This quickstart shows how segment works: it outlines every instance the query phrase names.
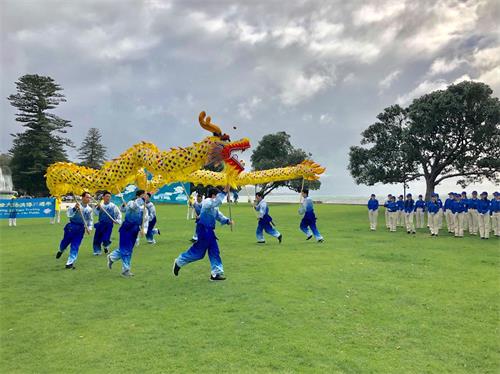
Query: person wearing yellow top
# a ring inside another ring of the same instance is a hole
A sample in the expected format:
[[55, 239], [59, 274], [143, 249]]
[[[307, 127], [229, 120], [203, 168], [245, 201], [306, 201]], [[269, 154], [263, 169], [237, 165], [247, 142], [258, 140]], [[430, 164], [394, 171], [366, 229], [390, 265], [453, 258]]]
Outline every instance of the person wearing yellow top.
[[61, 217], [61, 210], [60, 212], [61, 206], [61, 200], [58, 196], [56, 199], [55, 197], [55, 213], [53, 217], [51, 218], [50, 223], [53, 224], [57, 221], [58, 225], [60, 223]]
[[187, 218], [188, 220], [191, 219], [195, 219], [196, 214], [195, 211], [194, 207], [195, 197], [195, 192], [193, 192], [189, 197], [188, 202], [188, 206], [189, 206]]

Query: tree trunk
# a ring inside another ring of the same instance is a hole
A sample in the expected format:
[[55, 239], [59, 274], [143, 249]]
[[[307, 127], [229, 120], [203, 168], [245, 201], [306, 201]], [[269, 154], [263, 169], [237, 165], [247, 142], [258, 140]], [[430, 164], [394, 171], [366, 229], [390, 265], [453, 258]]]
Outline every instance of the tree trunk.
[[435, 180], [435, 178], [427, 177], [426, 178], [426, 186], [425, 201], [430, 201], [431, 196], [434, 192], [434, 189], [436, 185]]

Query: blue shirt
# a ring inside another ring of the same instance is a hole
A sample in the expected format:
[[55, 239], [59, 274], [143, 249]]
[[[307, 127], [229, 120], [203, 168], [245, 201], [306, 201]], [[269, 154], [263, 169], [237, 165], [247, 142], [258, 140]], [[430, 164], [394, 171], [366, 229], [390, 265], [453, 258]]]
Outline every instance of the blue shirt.
[[400, 209], [401, 211], [404, 210], [404, 200], [399, 200], [396, 203], [399, 211]]
[[201, 209], [200, 216], [198, 223], [206, 227], [211, 229], [215, 229], [216, 221], [218, 221], [222, 224], [229, 224], [230, 220], [221, 213], [218, 208], [223, 202], [226, 196], [225, 192], [220, 192], [214, 199], [210, 198], [206, 198], [203, 200]]
[[478, 200], [478, 207], [477, 209], [478, 213], [483, 214], [487, 214], [490, 210], [490, 201], [487, 199], [482, 199]]
[[379, 203], [377, 199], [369, 199], [367, 205], [368, 206], [368, 210], [372, 210], [373, 211], [378, 209], [379, 205]]
[[440, 208], [438, 202], [428, 201], [427, 204], [427, 209], [429, 213], [434, 214], [438, 213], [438, 212]]
[[394, 212], [398, 211], [398, 206], [396, 202], [390, 201], [388, 202], [387, 203], [387, 210], [390, 212]]
[[447, 209], [451, 209], [451, 206], [454, 200], [455, 199], [449, 198], [448, 198], [445, 200], [444, 207], [445, 212]]
[[146, 203], [147, 213], [148, 211], [148, 217], [149, 221], [152, 221], [156, 216], [156, 210], [154, 204], [150, 201]]
[[479, 199], [477, 198], [470, 198], [468, 202], [468, 208], [471, 209], [477, 210]]
[[461, 200], [458, 201], [454, 200], [451, 206], [451, 210], [453, 214], [458, 213], [462, 213], [467, 212], [467, 207], [465, 202]]
[[305, 214], [310, 213], [308, 214], [314, 213], [313, 201], [311, 197], [307, 196], [304, 200], [301, 207], [299, 209], [299, 214]]
[[492, 213], [499, 212], [500, 210], [500, 200], [494, 199], [493, 198], [490, 202], [490, 212]]
[[[67, 215], [69, 218], [71, 223], [81, 225], [85, 224], [90, 231], [93, 227], [93, 214], [92, 216], [93, 211], [90, 205], [82, 206], [84, 205], [80, 204], [80, 209], [82, 213], [81, 215], [75, 207], [71, 208], [67, 210]], [[82, 219], [82, 214], [85, 221], [85, 223]]]
[[122, 217], [121, 213], [119, 209], [114, 203], [110, 202], [108, 204], [102, 203], [100, 206], [100, 208], [96, 207], [94, 211], [94, 212], [98, 217], [98, 221], [102, 223], [113, 223], [113, 222], [110, 218], [105, 212], [106, 211], [117, 223], [121, 223]]
[[258, 212], [259, 218], [262, 218], [269, 213], [269, 209], [266, 202], [263, 200], [262, 200], [255, 206], [255, 210]]
[[413, 199], [409, 199], [411, 200], [405, 200], [404, 205], [404, 210], [406, 213], [410, 213], [414, 211], [415, 209], [415, 203]]
[[125, 211], [125, 222], [133, 224], [142, 225], [143, 219], [143, 212], [146, 216], [143, 220], [148, 221], [148, 211], [144, 209], [144, 200], [141, 198], [137, 198], [137, 199], [129, 201], [126, 206], [121, 208], [124, 213]]
[[416, 209], [421, 208], [424, 210], [425, 210], [425, 201], [420, 199], [415, 202], [415, 212], [416, 210]]

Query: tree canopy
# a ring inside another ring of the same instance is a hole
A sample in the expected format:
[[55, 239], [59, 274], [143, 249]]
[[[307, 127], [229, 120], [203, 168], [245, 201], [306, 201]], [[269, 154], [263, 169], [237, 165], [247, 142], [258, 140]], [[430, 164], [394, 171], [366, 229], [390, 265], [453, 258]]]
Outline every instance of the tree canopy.
[[[306, 159], [311, 157], [311, 154], [306, 152], [302, 149], [293, 147], [290, 141], [290, 135], [285, 132], [277, 132], [279, 133], [265, 135], [259, 142], [257, 147], [254, 150], [251, 157], [252, 168], [255, 170], [264, 170], [273, 168], [277, 168], [295, 165], [300, 163]], [[265, 196], [278, 187], [285, 187], [295, 191], [300, 192], [302, 185], [302, 179], [298, 180], [268, 183], [260, 186], [260, 190]], [[321, 184], [320, 181], [304, 181], [304, 187], [315, 190], [319, 189]]]
[[455, 85], [451, 85], [445, 90], [435, 91], [414, 100], [408, 108], [402, 108], [396, 105], [385, 109], [376, 117], [380, 120], [363, 132], [361, 144], [370, 146], [366, 148], [355, 146], [351, 147], [349, 169], [356, 182], [371, 185], [378, 183], [404, 183], [424, 177], [426, 181], [426, 198], [428, 198], [438, 184], [446, 179], [459, 177], [458, 184], [463, 187], [473, 182], [479, 182], [485, 179], [498, 183], [500, 170], [500, 103], [498, 98], [492, 97], [492, 90], [484, 83], [465, 81]]
[[48, 191], [45, 184], [44, 175], [48, 166], [53, 162], [62, 161], [67, 161], [65, 146], [73, 146], [72, 141], [60, 135], [67, 133], [66, 129], [72, 126], [69, 121], [49, 112], [61, 103], [66, 101], [61, 88], [51, 77], [35, 75], [23, 75], [16, 83], [17, 93], [10, 95], [8, 99], [11, 105], [17, 108], [16, 121], [27, 129], [23, 133], [11, 134], [14, 138], [11, 150], [12, 158], [10, 165], [12, 172], [12, 177], [15, 188], [30, 194], [37, 195], [46, 194]]

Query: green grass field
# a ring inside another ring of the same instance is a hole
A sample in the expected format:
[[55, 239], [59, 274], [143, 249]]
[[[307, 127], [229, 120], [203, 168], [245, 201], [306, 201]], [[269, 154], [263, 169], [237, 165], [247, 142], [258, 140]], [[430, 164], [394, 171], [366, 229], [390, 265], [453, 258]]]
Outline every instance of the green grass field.
[[[51, 225], [44, 220], [19, 220], [17, 228], [9, 228], [5, 219], [0, 229], [1, 291], [1, 373], [208, 373], [296, 372], [319, 373], [497, 373], [500, 367], [500, 243], [498, 239], [482, 241], [476, 237], [454, 238], [446, 235], [431, 239], [425, 229], [412, 236], [402, 231], [392, 234], [385, 231], [381, 215], [377, 232], [369, 232], [365, 207], [317, 205], [318, 225], [326, 240], [322, 245], [306, 240], [298, 228], [297, 206], [271, 204], [271, 213], [284, 237], [281, 246], [271, 237], [263, 247], [255, 243], [256, 218], [247, 204], [233, 207], [234, 233], [227, 227], [217, 228], [227, 281], [210, 283], [208, 259], [184, 267], [177, 279], [171, 275], [173, 258], [188, 247], [194, 224], [186, 219], [186, 208], [179, 206], [158, 206], [159, 223], [162, 233], [154, 247], [143, 243], [134, 251], [132, 266], [135, 277], [127, 280], [119, 275], [120, 263], [108, 271], [105, 257], [92, 257], [91, 238], [85, 237], [74, 271], [64, 269], [67, 251], [59, 261], [54, 258], [64, 225]], [[112, 238], [117, 245], [116, 228]]]

